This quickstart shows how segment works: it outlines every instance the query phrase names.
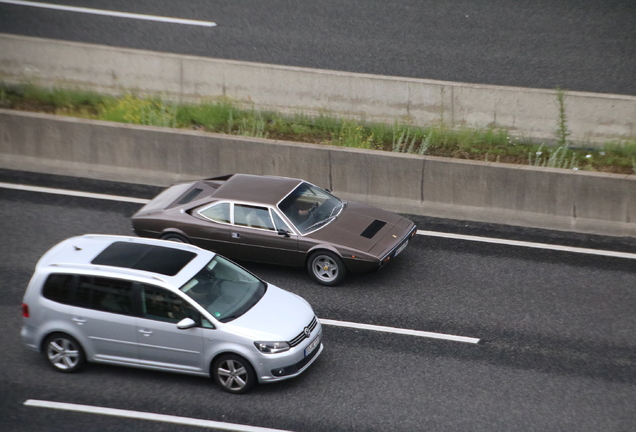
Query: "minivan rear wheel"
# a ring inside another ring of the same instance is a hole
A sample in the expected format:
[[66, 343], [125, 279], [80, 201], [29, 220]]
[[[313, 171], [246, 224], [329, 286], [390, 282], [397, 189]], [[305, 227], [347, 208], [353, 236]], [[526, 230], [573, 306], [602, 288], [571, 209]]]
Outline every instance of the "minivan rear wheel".
[[56, 333], [47, 337], [44, 344], [44, 353], [50, 365], [56, 370], [61, 372], [70, 373], [76, 372], [82, 368], [85, 362], [85, 355], [83, 350], [79, 343], [72, 337], [68, 335], [60, 333]]
[[247, 392], [255, 386], [256, 382], [256, 376], [253, 368], [247, 360], [237, 355], [231, 354], [226, 354], [219, 357], [214, 363], [212, 369], [212, 374], [215, 381], [224, 391], [235, 394], [242, 394]]

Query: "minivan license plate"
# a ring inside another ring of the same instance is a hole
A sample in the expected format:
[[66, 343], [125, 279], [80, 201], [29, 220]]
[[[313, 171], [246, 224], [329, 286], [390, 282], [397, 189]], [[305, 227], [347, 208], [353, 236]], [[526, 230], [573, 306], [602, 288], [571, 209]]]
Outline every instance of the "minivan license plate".
[[305, 357], [309, 355], [319, 346], [320, 342], [320, 336], [318, 336], [305, 348], [304, 353]]

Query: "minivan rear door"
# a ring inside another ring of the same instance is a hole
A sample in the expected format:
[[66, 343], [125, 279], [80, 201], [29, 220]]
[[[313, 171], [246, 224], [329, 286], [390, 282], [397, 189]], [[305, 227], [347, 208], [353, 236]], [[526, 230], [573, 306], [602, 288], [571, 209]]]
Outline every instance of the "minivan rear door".
[[84, 347], [89, 357], [94, 360], [116, 363], [137, 363], [137, 317], [133, 315], [133, 296], [132, 292], [133, 284], [129, 281], [111, 278], [87, 276], [80, 276], [77, 287], [76, 297], [71, 312], [71, 319], [86, 342]]

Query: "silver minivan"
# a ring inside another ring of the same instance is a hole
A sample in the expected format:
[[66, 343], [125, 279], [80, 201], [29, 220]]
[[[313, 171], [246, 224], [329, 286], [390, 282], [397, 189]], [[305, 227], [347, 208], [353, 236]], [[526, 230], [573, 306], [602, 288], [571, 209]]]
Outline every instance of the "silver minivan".
[[75, 373], [87, 361], [212, 377], [225, 390], [231, 393], [246, 393], [257, 383], [273, 382], [297, 376], [310, 366], [322, 352], [322, 328], [310, 305], [302, 298], [266, 282], [222, 256], [187, 244], [133, 237], [87, 235], [68, 239], [55, 246], [40, 259], [25, 293], [22, 308], [23, 322], [21, 337], [27, 347], [44, 354], [55, 370]]

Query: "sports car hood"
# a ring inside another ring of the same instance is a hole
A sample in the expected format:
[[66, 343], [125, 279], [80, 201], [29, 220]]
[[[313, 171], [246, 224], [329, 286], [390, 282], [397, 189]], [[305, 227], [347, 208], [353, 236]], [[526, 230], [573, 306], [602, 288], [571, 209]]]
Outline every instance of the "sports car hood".
[[314, 317], [314, 312], [308, 302], [299, 296], [269, 284], [266, 292], [259, 302], [243, 315], [227, 324], [228, 328], [257, 340], [268, 341], [289, 341], [301, 333]]
[[377, 248], [382, 250], [392, 247], [404, 237], [413, 225], [411, 221], [394, 213], [360, 203], [349, 202], [337, 218], [322, 228], [310, 234], [309, 237], [319, 240], [366, 252], [370, 251], [375, 246], [386, 246]]

